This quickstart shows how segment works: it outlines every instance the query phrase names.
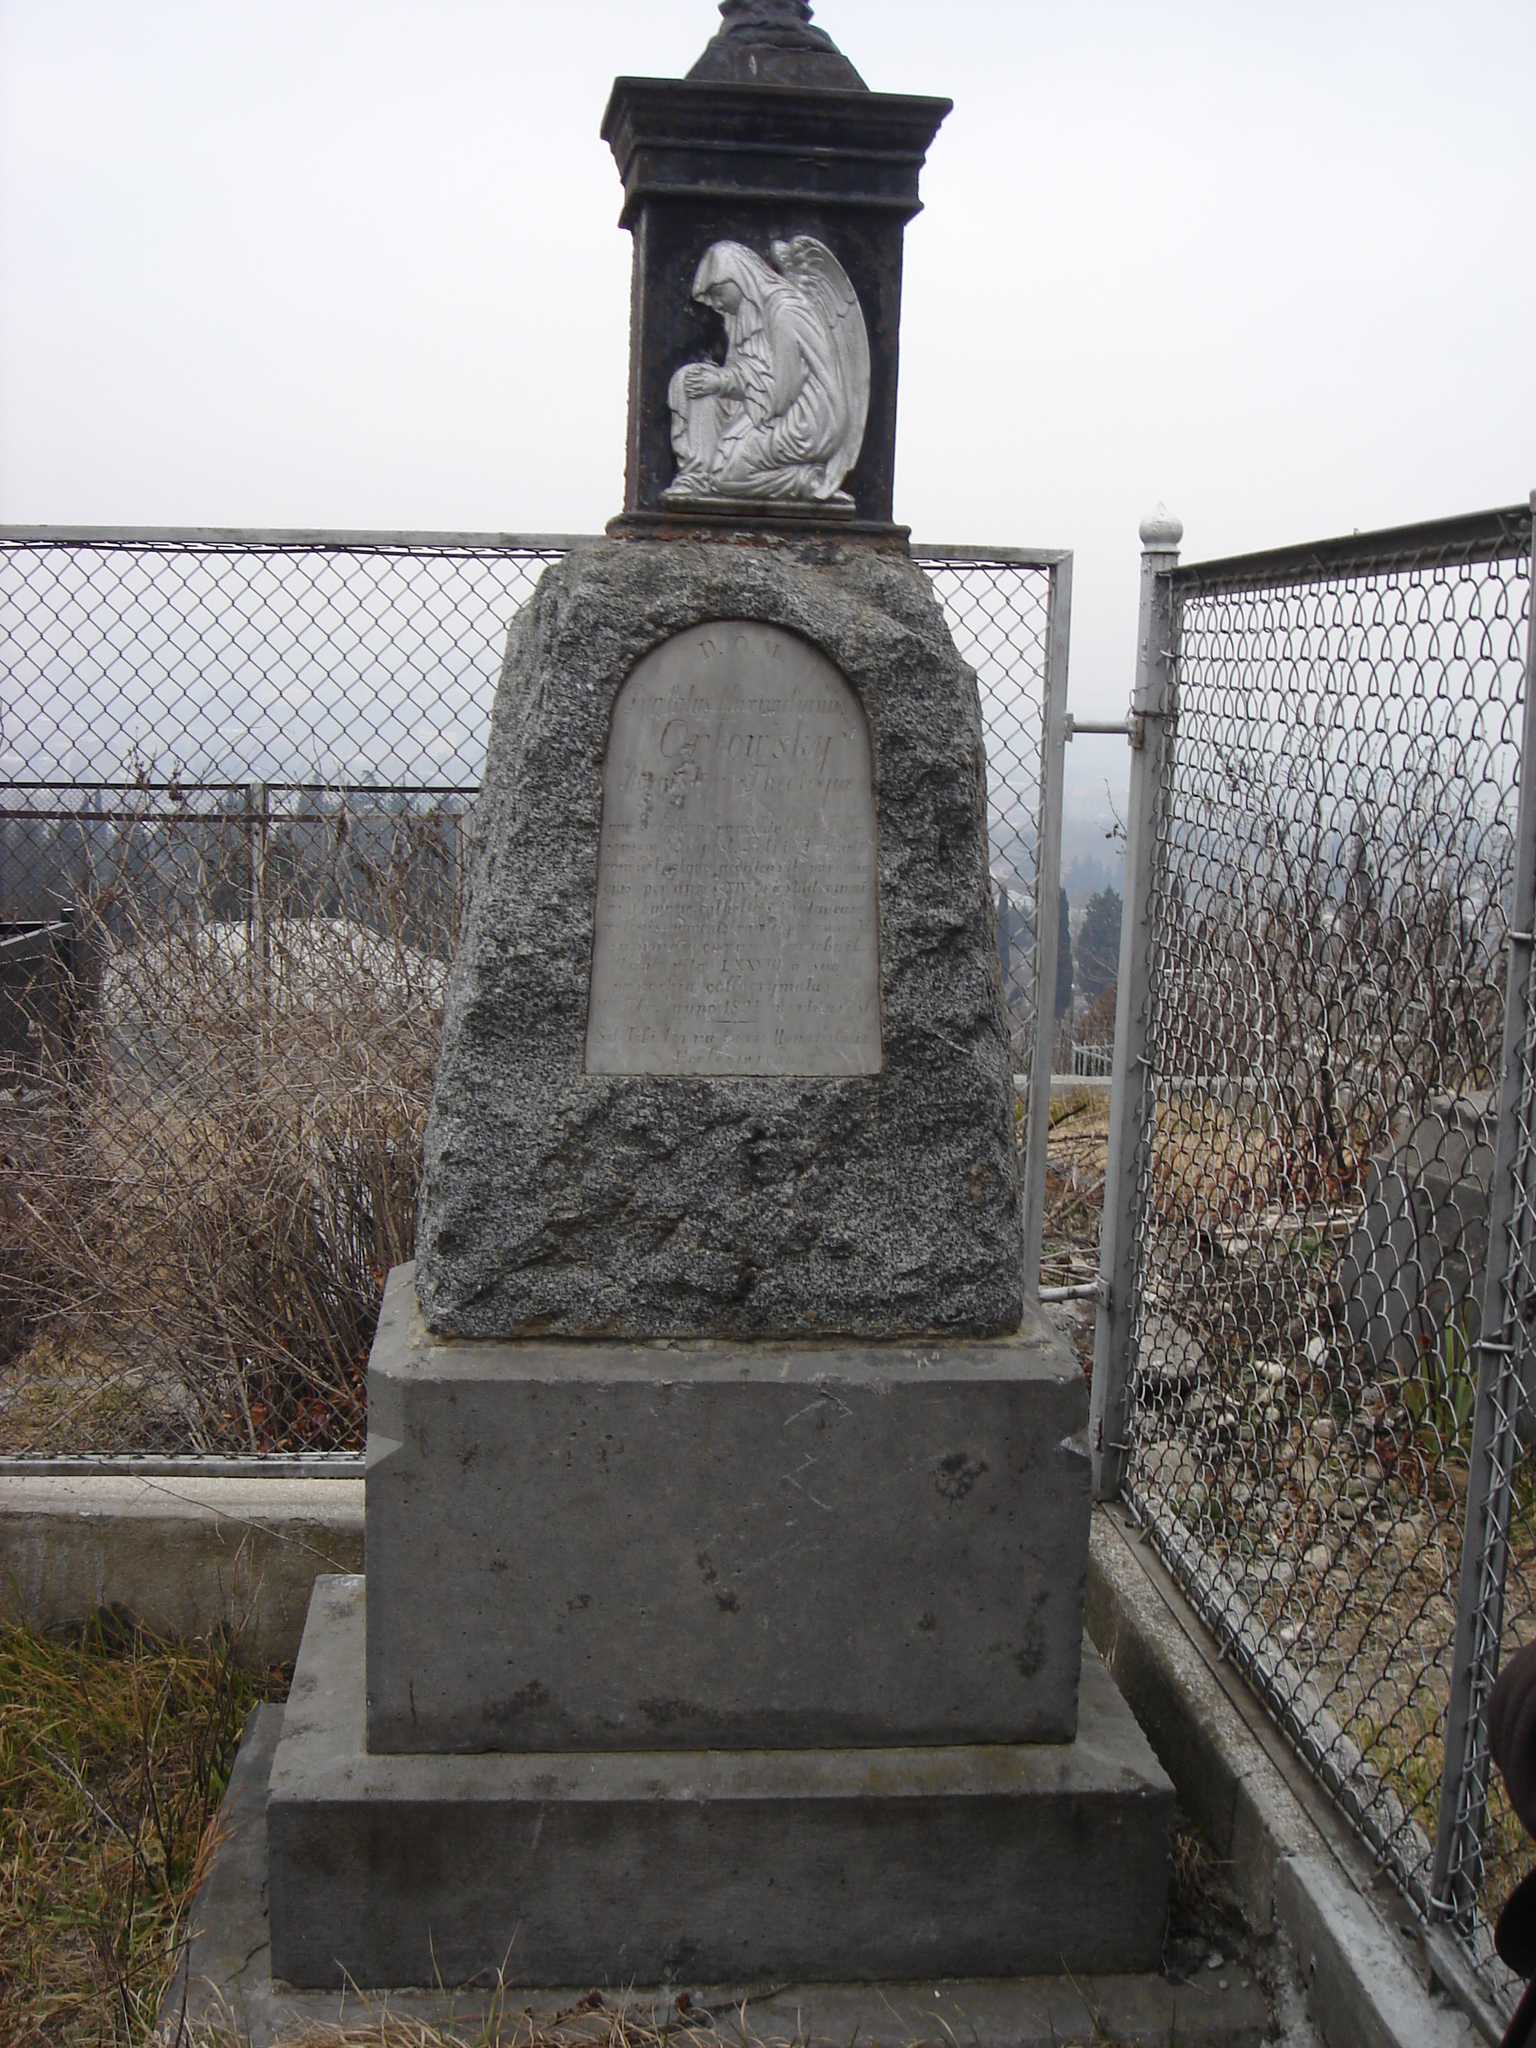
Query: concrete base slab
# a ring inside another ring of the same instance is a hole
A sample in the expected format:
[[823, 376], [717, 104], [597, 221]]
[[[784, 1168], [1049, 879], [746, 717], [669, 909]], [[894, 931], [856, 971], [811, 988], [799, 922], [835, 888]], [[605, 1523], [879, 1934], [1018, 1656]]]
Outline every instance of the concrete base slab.
[[787, 1980], [1147, 1969], [1162, 1953], [1174, 1791], [1099, 1661], [1085, 1657], [1079, 1736], [1073, 1744], [829, 1750], [377, 1756], [364, 1750], [364, 1581], [338, 1577], [318, 1581], [270, 1783], [268, 1811], [272, 1961], [278, 1975], [298, 1985], [463, 1983], [501, 1971], [516, 1984]]
[[[1268, 2006], [1258, 1986], [1231, 1980], [1224, 1988], [1206, 1972], [1184, 1986], [1148, 1973], [1128, 1975], [1056, 1974], [1006, 1979], [927, 1978], [876, 1983], [703, 1985], [679, 1980], [618, 1995], [643, 2020], [668, 2021], [680, 2031], [717, 2014], [722, 2035], [741, 2041], [740, 2014], [751, 2042], [795, 2041], [804, 2048], [845, 2048], [849, 2041], [952, 2048], [1063, 2048], [1066, 2043], [1110, 2040], [1133, 2048], [1259, 2048], [1268, 2023]], [[161, 2014], [162, 2037], [173, 2041], [184, 2015], [188, 2034], [213, 2015], [229, 2015], [248, 2048], [272, 2048], [288, 2031], [391, 2013], [404, 2018], [457, 2022], [470, 2040], [496, 2003], [486, 1991], [302, 1991], [272, 1979], [266, 1895], [266, 1789], [283, 1722], [282, 1709], [264, 1706], [252, 1714], [220, 1816], [220, 1844], [192, 1910], [190, 1942]], [[509, 1993], [502, 2009], [545, 2019], [570, 2010], [590, 1987]]]
[[427, 1331], [407, 1266], [391, 1275], [370, 1360], [367, 1499], [368, 1747], [377, 1752], [682, 1750], [1069, 1742], [1075, 1732], [1090, 1506], [1086, 1387], [1066, 1344], [1033, 1313], [1011, 1338], [897, 1343], [441, 1341]]

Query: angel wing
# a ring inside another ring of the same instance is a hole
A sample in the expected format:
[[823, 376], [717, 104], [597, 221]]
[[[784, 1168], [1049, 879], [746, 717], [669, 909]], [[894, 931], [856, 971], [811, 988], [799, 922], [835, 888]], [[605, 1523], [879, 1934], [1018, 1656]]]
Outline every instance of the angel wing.
[[859, 458], [867, 418], [870, 388], [870, 354], [866, 323], [856, 294], [843, 267], [829, 248], [814, 237], [803, 235], [770, 244], [770, 254], [776, 267], [812, 305], [826, 333], [831, 349], [843, 403], [845, 427], [840, 445], [827, 460], [818, 498], [832, 498]]

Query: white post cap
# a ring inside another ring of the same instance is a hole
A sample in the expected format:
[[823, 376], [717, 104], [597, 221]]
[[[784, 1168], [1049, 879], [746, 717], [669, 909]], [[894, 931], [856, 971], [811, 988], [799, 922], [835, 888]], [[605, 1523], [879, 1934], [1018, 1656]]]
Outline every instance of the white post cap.
[[1152, 514], [1142, 520], [1139, 529], [1139, 535], [1144, 548], [1149, 551], [1176, 552], [1183, 537], [1183, 523], [1160, 501]]

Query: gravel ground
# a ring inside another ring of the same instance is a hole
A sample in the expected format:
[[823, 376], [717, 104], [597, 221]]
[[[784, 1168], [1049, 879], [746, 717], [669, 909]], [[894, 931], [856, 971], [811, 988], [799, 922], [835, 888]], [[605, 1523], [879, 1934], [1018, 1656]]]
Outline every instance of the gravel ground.
[[1282, 1929], [1262, 1938], [1251, 1931], [1223, 1871], [1192, 1823], [1182, 1822], [1175, 1838], [1175, 1878], [1163, 1972], [1174, 1982], [1188, 1982], [1201, 1971], [1215, 1973], [1219, 1982], [1259, 1983], [1268, 1998], [1271, 2010], [1270, 2038], [1282, 2048], [1322, 2048], [1321, 2038], [1306, 2015], [1303, 1987], [1297, 1958]]

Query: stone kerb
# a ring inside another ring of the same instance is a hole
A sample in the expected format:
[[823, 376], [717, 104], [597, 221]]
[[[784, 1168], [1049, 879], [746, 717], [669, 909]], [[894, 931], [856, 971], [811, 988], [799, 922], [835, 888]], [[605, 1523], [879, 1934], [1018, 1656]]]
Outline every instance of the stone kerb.
[[[957, 654], [923, 573], [902, 556], [829, 540], [774, 544], [601, 542], [550, 568], [513, 629], [495, 706], [485, 780], [476, 814], [468, 911], [448, 990], [442, 1052], [426, 1142], [417, 1247], [419, 1297], [430, 1328], [464, 1337], [1000, 1334], [1019, 1326], [1022, 1261], [1007, 1029], [990, 918], [983, 734], [975, 677]], [[867, 1075], [594, 1075], [585, 1066], [605, 753], [616, 694], [639, 661], [678, 633], [720, 619], [759, 622], [800, 637], [832, 662], [856, 695], [868, 724], [877, 829], [881, 1070]]]

